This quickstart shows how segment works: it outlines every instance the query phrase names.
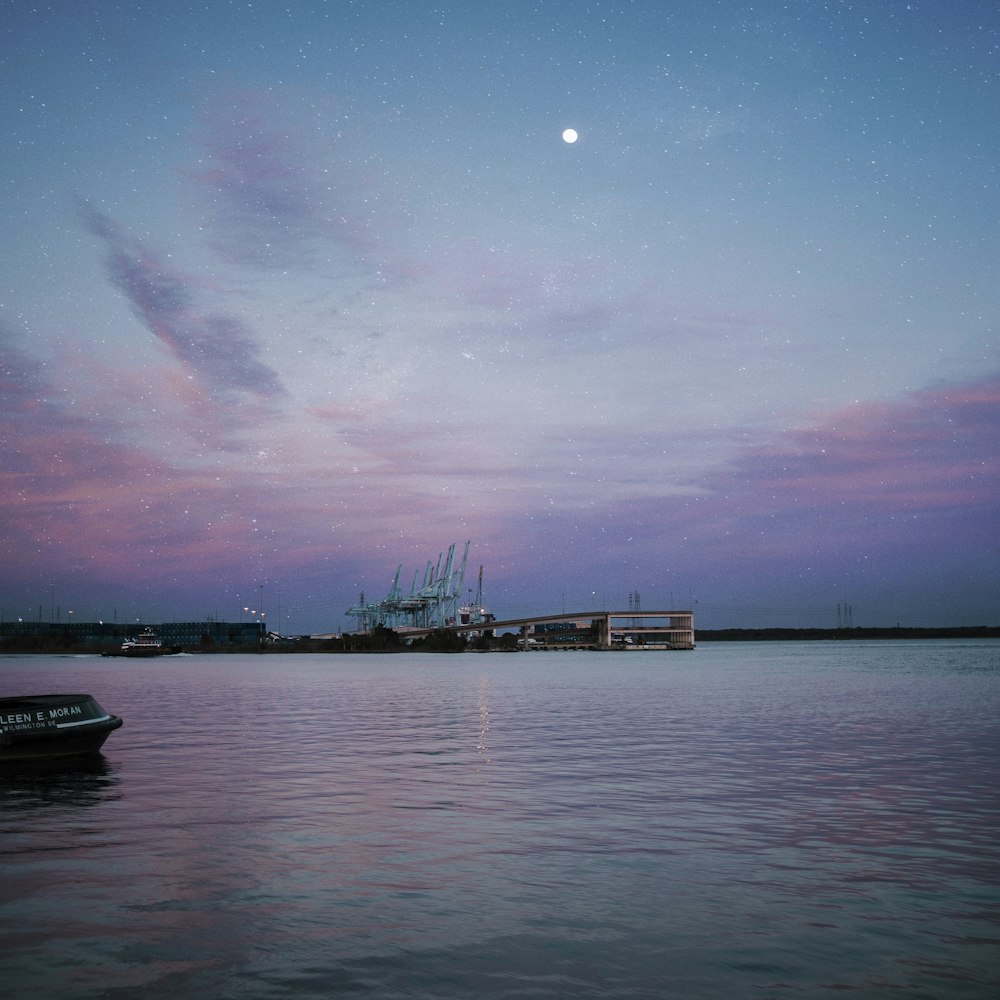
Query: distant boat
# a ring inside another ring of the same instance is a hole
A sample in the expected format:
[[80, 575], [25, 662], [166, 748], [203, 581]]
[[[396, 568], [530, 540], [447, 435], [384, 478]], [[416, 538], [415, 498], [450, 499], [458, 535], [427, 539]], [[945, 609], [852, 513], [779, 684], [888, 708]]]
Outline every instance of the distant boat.
[[103, 653], [107, 656], [149, 657], [181, 653], [181, 646], [164, 646], [161, 638], [150, 628], [147, 628], [135, 638], [126, 639], [122, 645], [120, 651]]
[[122, 718], [107, 713], [89, 694], [55, 694], [16, 697], [0, 699], [0, 762], [45, 760], [88, 755], [98, 752], [110, 733], [124, 724]]

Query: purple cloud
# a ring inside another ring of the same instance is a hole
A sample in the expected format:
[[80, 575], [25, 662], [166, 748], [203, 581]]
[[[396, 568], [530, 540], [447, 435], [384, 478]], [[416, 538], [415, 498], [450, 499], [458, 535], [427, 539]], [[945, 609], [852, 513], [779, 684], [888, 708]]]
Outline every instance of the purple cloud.
[[138, 241], [127, 237], [104, 215], [86, 206], [84, 211], [90, 230], [105, 241], [109, 249], [107, 268], [113, 284], [126, 295], [136, 315], [186, 369], [193, 373], [215, 398], [222, 399], [245, 392], [266, 401], [283, 395], [285, 391], [276, 372], [259, 360], [259, 346], [240, 321], [230, 316], [203, 312], [196, 305], [190, 287], [179, 273], [168, 268], [158, 256]]
[[129, 534], [128, 517], [121, 516], [132, 501], [121, 490], [122, 483], [140, 482], [153, 494], [157, 485], [171, 482], [157, 462], [138, 449], [115, 443], [112, 436], [121, 429], [90, 411], [83, 418], [67, 395], [47, 380], [44, 367], [21, 352], [6, 329], [0, 328], [2, 418], [0, 422], [0, 500], [4, 509], [4, 525], [0, 537], [0, 554], [12, 580], [23, 574], [65, 574], [94, 569], [101, 546], [107, 548], [111, 534], [124, 541]]
[[730, 488], [742, 481], [768, 497], [768, 507], [796, 507], [823, 510], [835, 505], [862, 506], [874, 511], [928, 510], [996, 504], [1000, 489], [1000, 375], [993, 374], [971, 383], [925, 389], [895, 402], [861, 402], [831, 415], [813, 428], [791, 432], [774, 443], [751, 448], [727, 477], [715, 477], [715, 488]]
[[[652, 458], [659, 453], [687, 458], [696, 444], [648, 431], [638, 451], [624, 438], [615, 450], [612, 432], [600, 448], [607, 459], [557, 483], [547, 478], [533, 496], [524, 490], [515, 512], [482, 519], [477, 541], [495, 571], [505, 569], [495, 586], [528, 601], [532, 595], [519, 581], [528, 576], [541, 596], [570, 586], [569, 603], [580, 604], [581, 582], [590, 581], [599, 598], [620, 597], [636, 586], [651, 599], [676, 585], [678, 600], [691, 589], [707, 603], [776, 608], [773, 623], [789, 622], [788, 609], [816, 604], [823, 624], [848, 585], [856, 593], [884, 589], [886, 578], [894, 578], [896, 594], [908, 589], [938, 602], [927, 614], [962, 617], [945, 581], [964, 594], [970, 580], [979, 581], [979, 603], [996, 604], [990, 596], [1000, 534], [1000, 372], [970, 382], [929, 388], [890, 402], [863, 402], [825, 415], [807, 428], [791, 430], [740, 448], [727, 464], [684, 473]], [[619, 499], [608, 497], [607, 479], [620, 487]], [[642, 471], [641, 477], [617, 478], [619, 469]], [[988, 613], [970, 604], [964, 612], [989, 617]], [[891, 614], [884, 592], [879, 603], [884, 614]], [[588, 441], [585, 453], [594, 458], [595, 441]], [[555, 574], [542, 569], [547, 561], [557, 567]], [[505, 473], [503, 483], [509, 491], [513, 477]], [[709, 615], [704, 625], [721, 622]]]
[[[328, 135], [322, 149], [312, 149], [305, 130], [288, 123], [301, 112], [274, 107], [274, 99], [261, 94], [239, 95], [224, 104], [213, 104], [206, 116], [203, 138], [205, 169], [188, 171], [208, 200], [215, 224], [212, 248], [231, 263], [268, 269], [307, 269], [319, 263], [344, 271], [370, 266], [375, 246], [371, 208], [361, 176], [351, 167], [341, 134]], [[329, 116], [336, 117], [335, 110], [325, 109]]]

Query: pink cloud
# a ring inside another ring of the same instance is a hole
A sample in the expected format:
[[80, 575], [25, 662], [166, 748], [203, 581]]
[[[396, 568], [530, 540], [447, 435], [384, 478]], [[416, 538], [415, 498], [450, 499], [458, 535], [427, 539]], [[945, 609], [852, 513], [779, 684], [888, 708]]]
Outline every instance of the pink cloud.
[[[805, 427], [739, 447], [729, 464], [697, 473], [698, 439], [645, 428], [640, 436], [606, 427], [580, 427], [565, 439], [531, 437], [538, 451], [523, 450], [520, 437], [499, 435], [479, 447], [481, 427], [402, 425], [394, 415], [332, 401], [305, 411], [314, 426], [306, 449], [292, 439], [276, 451], [288, 464], [243, 453], [199, 466], [184, 454], [132, 443], [135, 429], [78, 405], [47, 382], [46, 367], [32, 361], [7, 343], [0, 378], [5, 410], [0, 442], [0, 481], [5, 513], [1, 554], [12, 569], [7, 585], [72, 576], [106, 588], [147, 589], [151, 562], [161, 594], [175, 592], [196, 606], [259, 579], [295, 579], [297, 590], [319, 589], [333, 617], [362, 590], [386, 588], [399, 561], [409, 573], [451, 541], [473, 538], [472, 561], [485, 564], [492, 599], [551, 606], [565, 588], [570, 602], [625, 595], [636, 586], [652, 599], [673, 581], [693, 581], [696, 590], [752, 592], [811, 574], [831, 579], [864, 558], [884, 579], [932, 566], [934, 578], [984, 577], [980, 563], [996, 550], [1000, 488], [1000, 375], [915, 392], [895, 401], [864, 402], [823, 415]], [[181, 292], [149, 290], [151, 314], [171, 317]]]
[[751, 447], [739, 460], [729, 475], [715, 478], [715, 488], [731, 488], [738, 480], [767, 495], [771, 504], [822, 509], [837, 504], [865, 505], [875, 510], [937, 509], [995, 504], [1000, 492], [1000, 376], [992, 375], [966, 385], [926, 389], [894, 402], [861, 402], [831, 414], [812, 428], [793, 431], [771, 444]]
[[[595, 588], [626, 593], [631, 585], [662, 589], [667, 581], [683, 582], [707, 593], [735, 593], [745, 604], [766, 590], [803, 591], [806, 581], [830, 595], [844, 579], [920, 579], [925, 595], [941, 580], [978, 579], [977, 594], [990, 592], [985, 565], [996, 560], [1000, 528], [1000, 375], [992, 374], [967, 384], [933, 387], [890, 402], [860, 403], [823, 416], [807, 429], [796, 429], [739, 449], [729, 463], [695, 475], [676, 475], [624, 441], [616, 465], [613, 440], [603, 441], [607, 461], [562, 485], [543, 479], [547, 492], [520, 495], [521, 505], [493, 522], [485, 540], [497, 555], [507, 552], [513, 575], [534, 577], [543, 591], [593, 580]], [[619, 500], [610, 499], [592, 477], [601, 473], [612, 478], [617, 466], [642, 469], [643, 478], [631, 477]], [[655, 453], [671, 453], [669, 435], [645, 435], [644, 447]], [[685, 457], [695, 442], [676, 446]], [[558, 568], [555, 572], [542, 569], [547, 560]]]

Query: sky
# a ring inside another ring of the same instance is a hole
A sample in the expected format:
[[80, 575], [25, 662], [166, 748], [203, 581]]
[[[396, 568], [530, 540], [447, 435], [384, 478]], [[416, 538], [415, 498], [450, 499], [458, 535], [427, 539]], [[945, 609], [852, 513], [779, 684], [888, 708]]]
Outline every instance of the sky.
[[248, 607], [289, 633], [350, 628], [347, 607], [386, 595], [399, 565], [404, 588], [454, 542], [471, 542], [465, 581], [499, 617], [607, 608], [694, 609], [697, 627], [835, 627], [848, 613], [854, 626], [1000, 624], [1000, 11], [992, 0], [786, 0], [514, 0], [498, 4], [394, 0], [170, 3], [9, 0], [0, 16], [0, 120], [4, 142], [0, 187], [0, 616], [85, 621], [246, 620]]

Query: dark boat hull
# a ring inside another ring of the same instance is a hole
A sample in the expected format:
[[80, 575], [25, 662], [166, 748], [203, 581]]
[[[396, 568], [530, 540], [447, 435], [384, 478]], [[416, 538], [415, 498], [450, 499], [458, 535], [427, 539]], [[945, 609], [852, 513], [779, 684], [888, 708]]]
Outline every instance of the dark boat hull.
[[43, 695], [0, 699], [0, 762], [47, 760], [83, 756], [98, 753], [111, 732], [121, 727], [124, 720], [106, 712], [89, 694]]

